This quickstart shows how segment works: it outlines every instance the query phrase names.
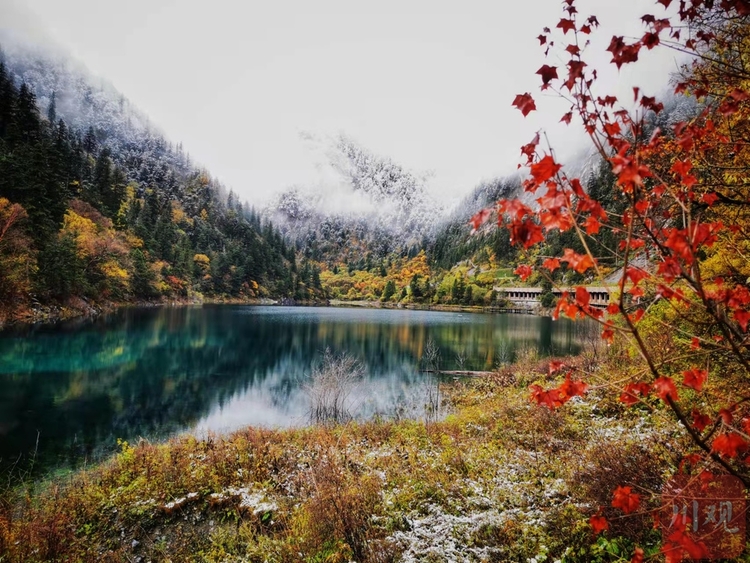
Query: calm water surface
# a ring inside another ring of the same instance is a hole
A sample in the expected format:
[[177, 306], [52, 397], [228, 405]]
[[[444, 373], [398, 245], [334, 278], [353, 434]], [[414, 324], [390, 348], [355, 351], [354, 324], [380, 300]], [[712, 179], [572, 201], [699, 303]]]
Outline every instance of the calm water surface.
[[48, 468], [74, 466], [112, 451], [118, 438], [133, 440], [140, 436], [156, 439], [181, 432], [227, 431], [248, 425], [283, 427], [307, 423], [311, 401], [306, 385], [326, 349], [355, 356], [364, 365], [365, 375], [350, 392], [348, 406], [354, 416], [419, 416], [435, 387], [435, 378], [419, 371], [427, 342], [432, 340], [439, 348], [441, 369], [489, 370], [502, 361], [509, 361], [520, 348], [533, 348], [543, 355], [579, 352], [579, 323], [524, 315], [500, 315], [381, 309], [220, 306], [126, 309], [97, 321], [0, 333], [0, 472], [20, 457], [25, 461], [36, 450], [36, 464]]

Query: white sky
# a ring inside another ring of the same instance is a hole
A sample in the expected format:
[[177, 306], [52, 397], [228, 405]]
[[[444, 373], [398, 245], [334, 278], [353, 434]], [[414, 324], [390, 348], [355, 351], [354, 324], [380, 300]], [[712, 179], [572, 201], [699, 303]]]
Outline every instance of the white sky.
[[[581, 137], [555, 125], [567, 105], [539, 93], [540, 78], [533, 73], [545, 62], [536, 37], [544, 26], [554, 27], [561, 16], [560, 0], [380, 0], [368, 2], [349, 0], [0, 0], [0, 6], [22, 5], [39, 27], [98, 75], [106, 77], [174, 141], [181, 141], [193, 157], [246, 200], [259, 202], [288, 185], [316, 182], [316, 160], [321, 157], [299, 138], [302, 131], [319, 138], [343, 132], [376, 153], [389, 156], [416, 172], [434, 171], [431, 183], [437, 195], [452, 197], [466, 193], [481, 180], [513, 171], [519, 160], [519, 148], [541, 127], [548, 128], [562, 156], [581, 146]], [[649, 0], [579, 0], [581, 13], [592, 6], [607, 32], [600, 40], [607, 44], [612, 33], [631, 35], [643, 33], [637, 18], [644, 13], [664, 13]], [[614, 72], [607, 77], [624, 91], [629, 83], [651, 84], [653, 94], [675, 66], [672, 54], [664, 52], [620, 77]], [[514, 95], [528, 91], [535, 95], [540, 110], [525, 119], [511, 105]]]

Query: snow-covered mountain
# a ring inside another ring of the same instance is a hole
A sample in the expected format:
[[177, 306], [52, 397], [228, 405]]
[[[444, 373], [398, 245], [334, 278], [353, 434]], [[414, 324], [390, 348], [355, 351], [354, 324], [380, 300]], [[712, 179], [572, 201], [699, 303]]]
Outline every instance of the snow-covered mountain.
[[436, 227], [445, 215], [445, 209], [428, 191], [426, 177], [413, 173], [387, 157], [375, 155], [343, 135], [329, 141], [325, 151], [326, 180], [315, 185], [291, 187], [278, 195], [263, 211], [299, 247], [312, 245], [319, 255], [346, 257], [341, 255], [370, 251], [381, 257], [391, 252], [404, 252], [424, 245], [424, 241], [434, 235]]

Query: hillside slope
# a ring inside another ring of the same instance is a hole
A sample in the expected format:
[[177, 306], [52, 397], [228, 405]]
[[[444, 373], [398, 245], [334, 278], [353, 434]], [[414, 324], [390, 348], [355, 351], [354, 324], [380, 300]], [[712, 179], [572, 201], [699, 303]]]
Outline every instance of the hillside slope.
[[234, 297], [245, 298], [295, 296], [302, 298], [316, 297], [314, 284], [299, 275], [294, 251], [274, 226], [226, 190], [205, 171], [192, 164], [182, 148], [167, 141], [125, 97], [65, 57], [29, 45], [0, 43], [3, 55], [0, 65], [0, 227], [0, 291], [4, 298], [3, 318], [23, 318], [45, 305], [76, 305], [78, 309], [89, 307], [81, 302], [126, 301], [167, 298]]

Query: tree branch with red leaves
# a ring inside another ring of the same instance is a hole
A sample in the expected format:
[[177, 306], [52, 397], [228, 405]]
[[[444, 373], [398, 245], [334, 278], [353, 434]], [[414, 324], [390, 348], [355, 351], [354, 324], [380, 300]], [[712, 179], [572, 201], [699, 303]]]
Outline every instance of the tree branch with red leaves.
[[[564, 266], [591, 281], [604, 282], [601, 260], [609, 259], [619, 267], [619, 281], [612, 287], [617, 296], [605, 310], [593, 306], [585, 286], [564, 288], [552, 316], [587, 317], [603, 324], [602, 338], [611, 342], [619, 333], [642, 356], [649, 377], [623, 385], [618, 399], [628, 407], [656, 396], [684, 428], [705, 468], [734, 475], [750, 486], [750, 473], [743, 457], [750, 449], [750, 411], [747, 406], [750, 360], [750, 86], [750, 3], [740, 0], [657, 0], [655, 7], [662, 15], [643, 15], [644, 35], [632, 41], [615, 35], [606, 47], [616, 68], [637, 63], [643, 50], [670, 48], [692, 55], [675, 86], [676, 95], [694, 97], [700, 109], [694, 117], [663, 130], [654, 125], [666, 106], [635, 87], [633, 109], [613, 95], [594, 95], [601, 87], [596, 70], [585, 61], [591, 47], [589, 36], [599, 31], [597, 16], [580, 17], [574, 0], [564, 0], [564, 15], [555, 27], [563, 37], [554, 41], [549, 27], [538, 38], [546, 54], [568, 57], [565, 66], [545, 64], [538, 70], [542, 91], [552, 90], [572, 104], [559, 120], [572, 126], [575, 116], [615, 178], [614, 190], [626, 204], [625, 211], [616, 217], [586, 191], [580, 178], [570, 177], [551, 149], [541, 150], [539, 134], [521, 149], [529, 175], [522, 188], [535, 199], [531, 206], [516, 200], [500, 200], [496, 206], [498, 225], [509, 230], [512, 243], [529, 250], [543, 243], [553, 234], [574, 231], [584, 251], [565, 248], [562, 254], [518, 266], [516, 272], [524, 281], [536, 270], [549, 278], [554, 271]], [[568, 375], [562, 385], [547, 390], [536, 384], [531, 389], [531, 400], [550, 409], [561, 408], [571, 397], [586, 393], [587, 384]], [[670, 362], [657, 359], [649, 335], [650, 326], [674, 322], [675, 352]], [[619, 233], [621, 245], [606, 256], [594, 254], [589, 243], [606, 230]], [[638, 508], [638, 495], [627, 487], [617, 487], [611, 504], [628, 514]], [[700, 551], [686, 534], [669, 536], [678, 553]], [[512, 103], [526, 116], [537, 108], [532, 93], [522, 93]], [[723, 375], [736, 396], [710, 392], [706, 382]], [[599, 512], [591, 518], [591, 525], [598, 533], [607, 529], [606, 521]], [[493, 215], [484, 209], [471, 220], [475, 231]], [[683, 396], [681, 392], [708, 405], [701, 411]]]

